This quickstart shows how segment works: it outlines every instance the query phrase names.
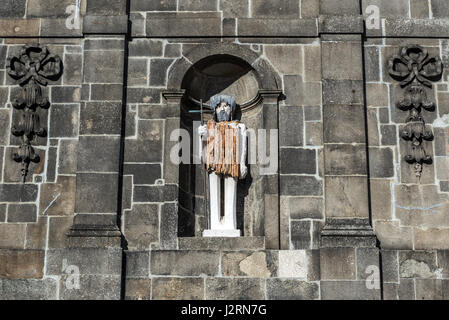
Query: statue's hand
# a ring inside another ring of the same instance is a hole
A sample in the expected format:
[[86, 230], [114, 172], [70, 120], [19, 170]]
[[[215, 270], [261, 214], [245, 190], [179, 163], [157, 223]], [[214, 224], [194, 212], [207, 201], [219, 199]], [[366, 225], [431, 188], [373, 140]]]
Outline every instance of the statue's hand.
[[207, 133], [208, 134], [206, 125], [202, 125], [198, 127], [198, 133], [200, 136], [207, 137]]

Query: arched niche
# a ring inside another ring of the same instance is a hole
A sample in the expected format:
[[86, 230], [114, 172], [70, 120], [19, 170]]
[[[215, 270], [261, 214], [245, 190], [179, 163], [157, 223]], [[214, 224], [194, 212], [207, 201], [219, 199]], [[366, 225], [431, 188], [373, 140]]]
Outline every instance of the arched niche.
[[[222, 93], [235, 96], [237, 101], [237, 119], [241, 120], [247, 127], [254, 130], [263, 129], [277, 128], [277, 102], [280, 95], [279, 86], [280, 82], [279, 77], [265, 60], [257, 53], [248, 48], [233, 44], [213, 44], [195, 46], [174, 63], [169, 71], [168, 96], [178, 98], [178, 105], [180, 109], [179, 127], [188, 131], [193, 138], [193, 121], [200, 121], [200, 114], [189, 112], [199, 109], [198, 101], [203, 100], [207, 105], [211, 96]], [[178, 237], [201, 236], [203, 230], [207, 228], [207, 222], [205, 194], [205, 174], [203, 165], [185, 164], [181, 163], [178, 167]], [[238, 187], [237, 218], [238, 228], [243, 231], [243, 236], [265, 236], [266, 189], [267, 176], [261, 175], [257, 164], [251, 164], [249, 168], [249, 173], [246, 179], [239, 180]], [[204, 123], [211, 119], [211, 114], [205, 114]], [[193, 162], [193, 143], [191, 143], [190, 157]], [[255, 142], [250, 139], [249, 143]], [[173, 107], [173, 98], [171, 102]]]

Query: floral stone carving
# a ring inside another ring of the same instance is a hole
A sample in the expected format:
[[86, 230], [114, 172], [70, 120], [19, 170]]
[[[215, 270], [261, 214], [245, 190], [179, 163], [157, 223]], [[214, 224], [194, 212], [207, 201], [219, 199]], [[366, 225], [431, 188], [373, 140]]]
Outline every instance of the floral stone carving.
[[7, 72], [22, 88], [21, 96], [12, 102], [12, 106], [20, 112], [19, 122], [13, 124], [11, 130], [12, 134], [22, 138], [22, 142], [17, 152], [13, 153], [13, 160], [22, 164], [21, 170], [23, 182], [25, 182], [29, 167], [30, 162], [39, 162], [40, 158], [35, 152], [31, 144], [33, 140], [36, 136], [45, 137], [47, 133], [45, 129], [41, 127], [39, 116], [37, 112], [37, 108], [49, 109], [50, 104], [47, 98], [42, 95], [42, 86], [46, 86], [49, 80], [56, 80], [60, 77], [62, 69], [62, 65], [60, 57], [56, 55], [50, 54], [48, 48], [35, 43], [35, 45], [25, 45], [19, 55], [8, 58], [7, 65]]
[[422, 109], [430, 111], [435, 110], [435, 104], [427, 99], [425, 87], [432, 88], [432, 82], [438, 81], [441, 77], [443, 69], [442, 63], [439, 57], [430, 57], [426, 49], [418, 45], [410, 45], [402, 48], [399, 55], [395, 55], [390, 58], [388, 62], [388, 70], [391, 77], [400, 82], [401, 87], [406, 89], [402, 100], [397, 102], [396, 106], [401, 110], [410, 112], [406, 120], [406, 124], [400, 134], [402, 139], [408, 141], [407, 153], [404, 158], [405, 161], [414, 165], [416, 177], [420, 177], [423, 169], [423, 164], [428, 164], [432, 163], [432, 157], [427, 154], [422, 144], [424, 140], [430, 141], [433, 140], [433, 132], [426, 124], [421, 114]]

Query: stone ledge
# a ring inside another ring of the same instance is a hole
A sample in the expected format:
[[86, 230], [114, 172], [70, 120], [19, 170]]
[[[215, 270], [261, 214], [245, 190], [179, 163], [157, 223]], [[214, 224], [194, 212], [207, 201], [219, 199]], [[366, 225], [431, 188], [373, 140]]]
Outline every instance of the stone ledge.
[[429, 37], [436, 38], [449, 37], [449, 19], [406, 19], [402, 18], [396, 19], [387, 18], [385, 21], [385, 37]]
[[318, 35], [317, 19], [273, 19], [241, 18], [238, 21], [238, 26], [237, 37], [253, 37], [255, 36], [260, 37], [317, 37]]
[[178, 246], [180, 250], [221, 250], [219, 249], [228, 250], [252, 250], [265, 249], [265, 237], [262, 236], [258, 237], [237, 237], [233, 238], [223, 237], [192, 237], [178, 238]]
[[327, 219], [326, 224], [322, 230], [321, 235], [321, 248], [338, 247], [376, 247], [377, 239], [375, 234], [367, 219], [353, 218], [355, 219]]
[[335, 16], [319, 15], [319, 33], [321, 34], [332, 33], [359, 34], [363, 34], [364, 25], [364, 21], [362, 15], [351, 15]]

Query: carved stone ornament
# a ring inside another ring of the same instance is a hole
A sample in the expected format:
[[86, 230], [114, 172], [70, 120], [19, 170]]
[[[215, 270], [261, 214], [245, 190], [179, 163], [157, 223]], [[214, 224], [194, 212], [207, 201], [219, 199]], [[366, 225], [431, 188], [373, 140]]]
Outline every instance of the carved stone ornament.
[[401, 49], [400, 55], [395, 55], [390, 58], [388, 62], [388, 71], [392, 78], [400, 82], [401, 87], [406, 89], [402, 100], [397, 102], [396, 105], [400, 110], [408, 111], [409, 115], [406, 119], [406, 124], [400, 134], [401, 138], [408, 141], [407, 153], [404, 158], [405, 161], [414, 165], [416, 177], [420, 177], [422, 172], [424, 163], [428, 164], [432, 163], [432, 158], [426, 152], [422, 144], [423, 140], [432, 141], [434, 136], [431, 128], [427, 127], [421, 113], [422, 108], [429, 111], [435, 110], [435, 104], [427, 99], [425, 87], [432, 88], [432, 82], [438, 81], [441, 77], [443, 70], [443, 66], [439, 57], [430, 57], [426, 49], [418, 45], [409, 45]]
[[19, 122], [13, 124], [11, 130], [12, 134], [22, 138], [22, 142], [17, 152], [13, 153], [13, 160], [22, 164], [21, 170], [23, 182], [25, 182], [30, 162], [38, 163], [40, 159], [31, 144], [35, 136], [45, 137], [47, 133], [45, 129], [41, 127], [39, 116], [36, 110], [40, 108], [48, 109], [50, 105], [48, 99], [42, 95], [42, 86], [46, 86], [49, 80], [56, 80], [61, 76], [62, 67], [60, 56], [50, 54], [47, 47], [43, 47], [38, 44], [24, 46], [19, 55], [13, 57], [9, 57], [7, 61], [7, 72], [22, 88], [21, 96], [12, 102], [12, 106], [20, 112]]

